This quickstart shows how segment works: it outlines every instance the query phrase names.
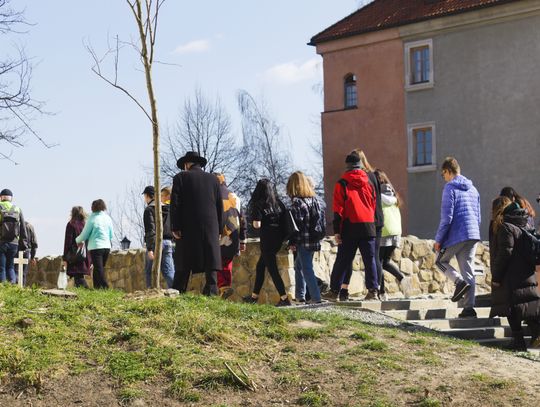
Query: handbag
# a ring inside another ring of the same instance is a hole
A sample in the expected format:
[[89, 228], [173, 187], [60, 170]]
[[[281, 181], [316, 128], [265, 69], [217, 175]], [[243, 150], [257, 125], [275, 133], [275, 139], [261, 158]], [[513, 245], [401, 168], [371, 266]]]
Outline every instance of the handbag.
[[81, 245], [83, 246], [78, 246], [72, 247], [70, 251], [67, 253], [66, 257], [66, 261], [71, 264], [77, 264], [81, 263], [85, 261], [87, 256], [86, 249], [86, 245]]

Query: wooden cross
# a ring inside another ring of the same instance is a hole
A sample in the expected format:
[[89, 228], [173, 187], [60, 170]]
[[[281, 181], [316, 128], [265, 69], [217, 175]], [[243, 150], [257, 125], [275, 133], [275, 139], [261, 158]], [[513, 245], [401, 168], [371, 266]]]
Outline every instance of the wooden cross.
[[24, 253], [23, 251], [19, 251], [19, 255], [18, 257], [14, 259], [14, 264], [18, 265], [18, 283], [19, 287], [23, 288], [23, 273], [24, 265], [25, 265], [29, 264], [29, 260], [24, 258]]

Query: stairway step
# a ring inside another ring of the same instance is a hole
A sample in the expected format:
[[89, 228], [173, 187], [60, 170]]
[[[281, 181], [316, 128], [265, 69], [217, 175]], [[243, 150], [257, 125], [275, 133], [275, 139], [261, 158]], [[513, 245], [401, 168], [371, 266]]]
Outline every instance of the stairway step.
[[[488, 339], [507, 338], [511, 337], [511, 330], [509, 326], [496, 326], [492, 327], [470, 328], [448, 329], [444, 329], [440, 331], [451, 336], [463, 339], [472, 340]], [[524, 331], [525, 335], [528, 335], [528, 331], [526, 328]]]
[[506, 319], [504, 321], [499, 318], [453, 318], [449, 319], [433, 319], [410, 321], [408, 321], [428, 328], [439, 330], [459, 329], [468, 328], [473, 328], [496, 327], [505, 325]]
[[385, 311], [402, 310], [422, 310], [439, 309], [443, 308], [448, 309], [457, 309], [457, 304], [447, 299], [407, 299], [403, 300], [375, 301], [358, 301], [338, 302], [337, 305], [351, 307], [360, 307], [373, 310], [387, 312]]
[[[428, 320], [433, 319], [456, 318], [462, 310], [457, 308], [434, 308], [436, 309], [422, 310], [394, 310], [384, 311], [384, 313], [391, 317], [402, 320]], [[489, 317], [490, 309], [486, 308], [475, 308], [476, 311], [479, 318], [485, 318]]]

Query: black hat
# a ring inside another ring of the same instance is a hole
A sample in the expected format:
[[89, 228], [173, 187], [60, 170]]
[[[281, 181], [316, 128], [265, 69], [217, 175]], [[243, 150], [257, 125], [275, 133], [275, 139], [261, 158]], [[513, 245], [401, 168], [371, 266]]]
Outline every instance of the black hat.
[[7, 189], [2, 189], [4, 190], [0, 191], [0, 196], [9, 196], [13, 197], [13, 194], [11, 190]]
[[155, 190], [154, 186], [146, 186], [143, 192], [143, 194], [146, 194], [152, 197], [155, 195]]
[[360, 162], [360, 157], [358, 153], [354, 151], [353, 150], [346, 158], [345, 163], [350, 164], [359, 164]]
[[177, 161], [177, 165], [179, 169], [184, 169], [184, 165], [187, 163], [193, 163], [198, 164], [202, 167], [206, 166], [207, 162], [206, 158], [202, 157], [196, 152], [191, 151], [186, 153], [184, 157], [182, 157]]

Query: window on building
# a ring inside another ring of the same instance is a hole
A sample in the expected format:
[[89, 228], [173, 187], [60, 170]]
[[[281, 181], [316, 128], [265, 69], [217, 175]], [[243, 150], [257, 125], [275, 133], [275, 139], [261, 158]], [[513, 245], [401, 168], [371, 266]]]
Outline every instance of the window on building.
[[430, 79], [430, 51], [429, 46], [420, 47], [411, 49], [411, 84], [427, 83]]
[[408, 156], [408, 166], [409, 172], [432, 171], [436, 170], [436, 157], [435, 128], [435, 124], [431, 122], [411, 125], [408, 126], [408, 145], [409, 149]]
[[424, 40], [405, 44], [406, 68], [406, 88], [409, 90], [418, 90], [433, 87], [434, 82], [433, 61], [433, 49], [432, 40]]
[[417, 129], [413, 130], [414, 166], [433, 165], [432, 158], [433, 147], [432, 140], [432, 128], [424, 128], [422, 129]]
[[345, 109], [348, 109], [357, 107], [357, 92], [356, 75], [350, 74], [345, 77], [344, 84], [344, 95]]

